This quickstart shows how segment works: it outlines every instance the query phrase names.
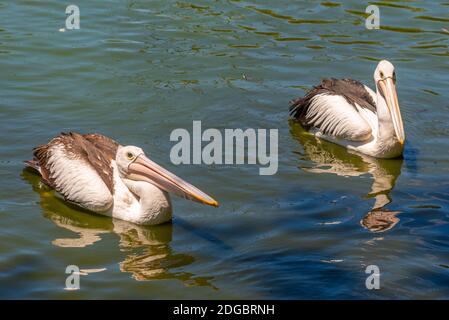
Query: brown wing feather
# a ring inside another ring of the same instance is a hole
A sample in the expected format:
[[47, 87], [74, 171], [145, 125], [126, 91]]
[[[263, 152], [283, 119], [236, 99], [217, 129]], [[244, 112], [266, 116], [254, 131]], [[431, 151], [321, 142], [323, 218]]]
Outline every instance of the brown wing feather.
[[117, 149], [119, 145], [116, 141], [106, 136], [100, 134], [94, 133], [90, 134], [84, 134], [83, 137], [90, 142], [96, 147], [104, 152], [111, 159], [115, 159], [116, 155]]
[[55, 179], [51, 178], [50, 168], [47, 164], [49, 155], [48, 151], [50, 147], [50, 142], [49, 144], [37, 146], [33, 150], [34, 159], [28, 162], [33, 162], [33, 168], [38, 170], [41, 176], [41, 181], [50, 187], [56, 189], [56, 185], [54, 180]]
[[38, 168], [44, 183], [59, 191], [52, 174], [52, 167], [48, 164], [51, 153], [51, 149], [58, 146], [62, 146], [65, 150], [68, 157], [75, 158], [81, 158], [85, 160], [94, 168], [106, 185], [111, 193], [113, 193], [113, 179], [112, 168], [110, 165], [112, 159], [115, 159], [116, 152], [119, 144], [113, 140], [105, 136], [98, 134], [87, 134], [83, 135], [73, 132], [68, 133], [62, 133], [54, 138], [47, 144], [36, 147], [33, 152], [34, 158], [32, 161], [34, 168]]

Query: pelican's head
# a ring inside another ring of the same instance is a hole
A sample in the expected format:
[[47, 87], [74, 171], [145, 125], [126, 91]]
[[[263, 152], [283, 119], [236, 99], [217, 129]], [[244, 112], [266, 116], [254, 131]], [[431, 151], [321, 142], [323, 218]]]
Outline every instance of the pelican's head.
[[119, 146], [117, 150], [116, 159], [116, 163], [121, 176], [124, 178], [137, 181], [144, 181], [152, 184], [163, 190], [170, 192], [187, 199], [214, 206], [218, 206], [218, 202], [211, 197], [192, 185], [186, 182], [172, 173], [158, 165], [145, 156], [144, 152], [141, 148], [133, 146]]
[[388, 108], [393, 124], [397, 139], [402, 144], [404, 144], [405, 136], [402, 119], [401, 115], [395, 86], [396, 82], [396, 75], [395, 70], [393, 64], [386, 60], [381, 60], [378, 64], [376, 69], [374, 73], [374, 79], [378, 90], [384, 99]]

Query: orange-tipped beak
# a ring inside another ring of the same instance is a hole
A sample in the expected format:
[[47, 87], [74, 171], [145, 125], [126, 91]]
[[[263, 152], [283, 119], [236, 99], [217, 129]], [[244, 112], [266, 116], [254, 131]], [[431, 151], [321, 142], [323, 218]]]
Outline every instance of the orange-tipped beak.
[[218, 207], [218, 202], [211, 197], [194, 186], [188, 183], [149, 159], [143, 154], [141, 154], [129, 165], [128, 169], [130, 174], [128, 178], [135, 180], [140, 180], [149, 182], [164, 190], [175, 194], [181, 197], [198, 202], [213, 206]]

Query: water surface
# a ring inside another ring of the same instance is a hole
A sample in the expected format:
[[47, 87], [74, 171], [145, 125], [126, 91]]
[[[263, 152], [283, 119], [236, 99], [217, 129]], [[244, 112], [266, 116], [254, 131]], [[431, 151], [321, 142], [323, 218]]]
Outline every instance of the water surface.
[[[367, 30], [364, 25], [366, 3], [359, 1], [75, 1], [81, 12], [81, 30], [59, 32], [65, 22], [65, 3], [58, 1], [17, 1], [0, 3], [0, 298], [144, 298], [320, 298], [394, 298], [449, 298], [449, 152], [449, 95], [447, 88], [449, 77], [449, 3], [445, 1], [375, 1], [381, 11], [381, 30]], [[28, 171], [23, 171], [23, 161], [31, 157], [32, 147], [44, 143], [61, 131], [98, 132], [111, 136], [123, 144], [141, 145], [152, 159], [216, 197], [222, 205], [216, 209], [173, 197], [174, 223], [153, 227], [140, 227], [125, 222], [86, 213], [61, 202]], [[372, 86], [372, 74], [378, 60], [386, 58], [396, 65], [399, 97], [407, 138], [403, 160], [377, 160], [348, 153], [337, 146], [315, 140], [288, 118], [288, 100], [302, 95], [323, 77], [352, 77]], [[179, 127], [191, 130], [192, 120], [201, 120], [204, 128], [279, 128], [279, 172], [273, 176], [258, 176], [258, 166], [172, 165], [169, 158], [171, 130]], [[65, 266], [74, 264], [87, 271], [81, 277], [81, 291], [65, 291]], [[374, 264], [381, 269], [381, 290], [365, 289], [365, 267]]]

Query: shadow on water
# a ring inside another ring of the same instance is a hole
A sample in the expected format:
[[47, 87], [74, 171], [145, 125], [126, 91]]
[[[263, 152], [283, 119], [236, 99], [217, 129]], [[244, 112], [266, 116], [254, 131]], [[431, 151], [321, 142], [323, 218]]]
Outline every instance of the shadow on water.
[[405, 166], [407, 169], [407, 171], [414, 175], [417, 175], [418, 171], [418, 165], [417, 161], [419, 154], [419, 149], [416, 148], [407, 143], [407, 147], [404, 151], [405, 156], [406, 158], [405, 162]]
[[22, 178], [30, 184], [35, 192], [39, 194], [43, 216], [62, 228], [78, 234], [73, 238], [58, 238], [53, 240], [52, 244], [59, 247], [74, 248], [81, 248], [92, 245], [102, 240], [102, 235], [113, 233], [119, 236], [119, 250], [127, 253], [125, 259], [119, 263], [120, 271], [131, 273], [134, 279], [139, 281], [152, 280], [177, 279], [188, 286], [208, 286], [217, 289], [211, 282], [212, 277], [199, 277], [191, 273], [176, 271], [176, 269], [195, 263], [195, 259], [192, 255], [175, 252], [171, 246], [173, 231], [173, 224], [169, 223], [156, 226], [140, 226], [124, 221], [95, 214], [69, 204], [55, 196], [55, 192], [40, 182], [40, 177], [25, 168], [21, 173]]
[[371, 175], [373, 179], [371, 189], [366, 195], [366, 199], [370, 199], [374, 198], [375, 202], [372, 208], [363, 218], [360, 222], [362, 226], [373, 232], [383, 232], [392, 229], [400, 220], [397, 215], [402, 212], [398, 211], [392, 211], [384, 207], [392, 202], [391, 193], [397, 179], [401, 173], [401, 168], [403, 163], [403, 159], [378, 159], [360, 154], [353, 153], [342, 147], [319, 139], [306, 131], [299, 124], [294, 121], [290, 121], [290, 131], [292, 136], [303, 145], [305, 160], [312, 163], [311, 166], [301, 166], [302, 170], [316, 174], [329, 173], [344, 177], [357, 177], [367, 174]]
[[218, 250], [233, 250], [232, 246], [229, 245], [222, 240], [212, 234], [208, 232], [202, 228], [199, 228], [195, 226], [186, 220], [180, 217], [174, 217], [174, 224], [181, 227], [187, 231], [188, 231], [200, 238], [216, 245]]

